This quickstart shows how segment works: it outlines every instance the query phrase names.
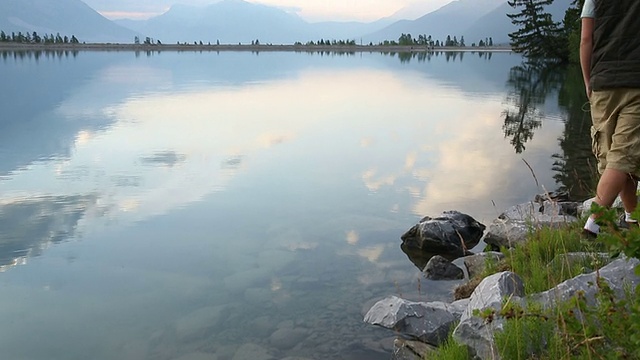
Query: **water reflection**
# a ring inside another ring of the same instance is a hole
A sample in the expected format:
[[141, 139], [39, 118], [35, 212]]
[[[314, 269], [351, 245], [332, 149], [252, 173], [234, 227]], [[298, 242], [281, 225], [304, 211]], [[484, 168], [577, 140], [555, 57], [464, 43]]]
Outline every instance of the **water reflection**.
[[177, 153], [174, 151], [164, 151], [160, 152], [157, 152], [151, 155], [141, 157], [141, 163], [156, 166], [165, 166], [170, 168], [176, 166], [177, 164], [185, 162], [186, 158], [186, 155]]
[[506, 99], [508, 106], [503, 112], [504, 120], [503, 130], [506, 138], [509, 138], [517, 154], [525, 150], [525, 143], [532, 139], [535, 130], [540, 127], [545, 116], [542, 106], [551, 90], [561, 83], [557, 69], [547, 63], [525, 62], [519, 66], [516, 66], [510, 69], [508, 83], [510, 91]]
[[557, 172], [554, 176], [559, 190], [568, 192], [573, 199], [580, 200], [591, 197], [595, 188], [598, 176], [595, 156], [592, 151], [590, 134], [591, 120], [587, 99], [585, 93], [581, 69], [576, 65], [566, 69], [558, 99], [559, 105], [566, 110], [565, 130], [559, 140], [562, 152], [552, 155], [555, 160], [553, 170]]
[[[548, 102], [557, 103], [560, 108], [564, 110], [561, 117], [565, 126], [564, 132], [558, 139], [562, 153], [555, 153], [551, 156], [554, 160], [552, 170], [558, 173], [553, 176], [558, 186], [556, 190], [566, 192], [575, 200], [583, 200], [589, 197], [596, 181], [595, 160], [591, 150], [590, 137], [590, 116], [586, 110], [588, 109], [581, 72], [578, 66], [560, 66], [556, 64], [544, 62], [523, 62], [522, 64], [511, 68], [507, 84], [510, 90], [505, 102], [509, 106], [503, 111], [504, 121], [503, 129], [505, 137], [509, 139], [516, 153], [522, 153], [526, 148], [525, 144], [532, 139], [536, 130], [542, 126], [544, 119], [549, 117], [544, 113], [549, 107]], [[556, 93], [558, 98], [549, 98]]]
[[486, 60], [491, 60], [494, 52], [490, 51], [475, 50], [455, 51], [426, 51], [420, 48], [420, 50], [408, 52], [384, 51], [382, 53], [388, 56], [395, 57], [397, 56], [401, 63], [409, 63], [414, 60], [418, 62], [428, 62], [443, 56], [446, 62], [453, 62], [458, 61], [462, 62], [465, 56], [471, 56]]
[[[28, 358], [103, 359], [173, 359], [201, 354], [217, 359], [245, 359], [242, 352], [257, 348], [275, 358], [298, 357], [325, 359], [387, 359], [390, 351], [379, 344], [388, 334], [362, 324], [362, 305], [392, 293], [419, 300], [449, 300], [452, 283], [418, 283], [417, 266], [427, 260], [409, 260], [399, 247], [401, 234], [421, 217], [455, 209], [472, 215], [483, 223], [496, 216], [492, 200], [502, 209], [539, 192], [527, 182], [531, 175], [502, 133], [506, 72], [521, 59], [508, 54], [452, 56], [436, 55], [428, 60], [402, 62], [395, 56], [362, 53], [357, 56], [298, 53], [156, 53], [148, 57], [127, 53], [81, 53], [76, 57], [52, 61], [10, 60], [0, 66], [0, 71], [17, 84], [12, 101], [1, 99], [16, 119], [2, 119], [1, 129], [0, 192], [7, 223], [18, 217], [30, 220], [16, 223], [3, 259], [8, 265], [33, 254], [41, 254], [27, 265], [4, 272], [0, 316], [12, 325], [0, 326], [0, 347], [13, 358]], [[524, 151], [542, 182], [553, 181], [551, 153], [562, 153], [557, 140], [565, 124], [551, 121], [538, 129]], [[50, 73], [59, 83], [38, 83], [36, 77]], [[23, 105], [30, 95], [44, 97], [31, 107]], [[47, 339], [34, 346], [24, 346], [30, 338]], [[55, 240], [57, 245], [41, 251]]]
[[91, 208], [95, 208], [97, 199], [95, 195], [78, 196], [33, 196], [28, 198], [4, 199], [0, 202], [0, 271], [6, 270], [9, 266], [25, 263], [28, 257], [39, 256], [48, 246], [74, 237], [79, 222]]
[[100, 132], [112, 125], [115, 120], [104, 114], [97, 113], [87, 114], [76, 114], [72, 117], [57, 111], [62, 103], [66, 100], [70, 93], [74, 93], [103, 67], [105, 59], [97, 58], [93, 61], [77, 62], [68, 56], [74, 57], [78, 54], [62, 52], [9, 52], [5, 51], [1, 53], [5, 60], [0, 65], [0, 76], [2, 83], [3, 94], [0, 98], [0, 108], [2, 112], [0, 119], [0, 176], [6, 176], [18, 169], [22, 169], [37, 161], [49, 161], [53, 159], [68, 158], [72, 153], [76, 138], [79, 134]]

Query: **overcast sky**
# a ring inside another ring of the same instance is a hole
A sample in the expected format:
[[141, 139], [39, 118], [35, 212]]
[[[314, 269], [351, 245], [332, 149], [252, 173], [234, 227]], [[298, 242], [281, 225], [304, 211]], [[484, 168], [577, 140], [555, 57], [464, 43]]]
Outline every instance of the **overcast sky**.
[[[307, 21], [325, 21], [329, 20], [344, 21], [354, 20], [359, 21], [371, 21], [394, 14], [398, 10], [410, 5], [419, 7], [425, 13], [434, 10], [451, 1], [452, 0], [246, 0], [250, 2], [280, 7], [287, 10], [296, 12]], [[106, 17], [112, 19], [121, 18], [144, 19], [163, 13], [173, 4], [187, 4], [202, 6], [214, 3], [220, 0], [82, 0], [87, 4]]]

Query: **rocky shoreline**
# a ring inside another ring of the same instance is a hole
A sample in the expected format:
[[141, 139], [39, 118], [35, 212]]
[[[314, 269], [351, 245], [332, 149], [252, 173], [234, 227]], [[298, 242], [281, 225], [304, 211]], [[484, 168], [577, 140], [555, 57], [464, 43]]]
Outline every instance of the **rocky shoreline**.
[[[428, 358], [426, 354], [441, 345], [452, 331], [456, 341], [467, 346], [473, 359], [499, 359], [493, 334], [504, 329], [505, 319], [494, 319], [490, 322], [472, 314], [477, 310], [481, 312], [491, 309], [498, 311], [502, 308], [504, 299], [523, 305], [532, 300], [546, 308], [554, 308], [557, 302], [568, 300], [579, 292], [584, 294], [587, 304], [595, 304], [597, 279], [604, 279], [619, 299], [624, 297], [626, 288], [640, 286], [640, 278], [634, 271], [640, 260], [622, 257], [612, 260], [608, 253], [570, 253], [552, 261], [568, 263], [591, 260], [606, 264], [600, 268], [565, 281], [553, 288], [540, 293], [525, 295], [523, 280], [516, 274], [509, 271], [498, 272], [483, 279], [472, 290], [471, 295], [451, 302], [414, 302], [395, 296], [390, 296], [375, 303], [364, 316], [365, 323], [384, 327], [400, 334], [394, 342], [392, 360], [417, 360]], [[426, 217], [404, 234], [402, 240], [408, 247], [432, 253], [442, 252], [442, 256], [432, 256], [423, 270], [424, 277], [434, 280], [460, 279], [462, 275], [468, 281], [483, 272], [486, 258], [500, 259], [503, 253], [491, 251], [469, 255], [466, 249], [475, 246], [481, 239], [491, 248], [513, 248], [529, 240], [529, 231], [546, 227], [557, 227], [577, 221], [591, 205], [593, 198], [583, 203], [570, 202], [560, 197], [553, 198], [547, 194], [538, 196], [532, 201], [509, 208], [490, 224], [485, 234], [485, 226], [467, 215], [452, 211], [446, 212], [434, 218]], [[464, 268], [459, 268], [448, 259], [461, 259]]]

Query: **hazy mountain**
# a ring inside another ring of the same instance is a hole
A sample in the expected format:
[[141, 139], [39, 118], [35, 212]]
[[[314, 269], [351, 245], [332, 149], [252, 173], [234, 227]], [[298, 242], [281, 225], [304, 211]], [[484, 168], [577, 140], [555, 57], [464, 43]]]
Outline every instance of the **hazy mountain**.
[[392, 15], [388, 18], [396, 20], [397, 21], [402, 20], [414, 20], [419, 18], [431, 12], [436, 10], [442, 6], [433, 6], [431, 2], [420, 1], [416, 1], [409, 4], [397, 11]]
[[146, 35], [156, 38], [164, 43], [187, 42], [201, 41], [213, 43], [219, 41], [226, 44], [241, 43], [249, 43], [257, 39], [262, 43], [293, 43], [297, 41], [305, 41], [316, 37], [309, 24], [295, 14], [291, 14], [277, 8], [258, 4], [252, 4], [242, 0], [224, 0], [205, 7], [196, 7], [181, 5], [174, 5], [166, 13], [148, 20], [140, 27], [140, 31]]
[[[508, 34], [518, 29], [511, 23], [511, 20], [506, 14], [516, 13], [515, 9], [505, 3], [480, 18], [469, 26], [463, 33], [466, 39], [471, 39], [477, 43], [480, 39], [492, 37], [494, 44], [509, 43], [509, 39]], [[555, 21], [560, 22], [563, 20], [566, 10], [570, 7], [572, 0], [555, 0], [553, 4], [549, 6], [546, 10], [553, 15]], [[479, 39], [474, 39], [474, 36], [479, 36]], [[472, 44], [468, 40], [468, 45]]]
[[120, 26], [105, 18], [80, 0], [1, 0], [0, 5], [0, 29], [9, 34], [13, 32], [31, 33], [35, 31], [39, 34], [55, 34], [59, 33], [63, 36], [70, 36], [74, 35], [82, 42], [124, 42], [131, 43], [136, 35], [133, 31]]
[[[353, 22], [320, 22], [310, 24], [313, 33], [324, 39], [346, 40], [350, 39], [355, 40], [357, 44], [359, 44], [363, 34], [371, 33], [379, 30], [397, 21], [391, 18], [384, 18], [371, 23]], [[311, 40], [318, 40], [312, 38]]]
[[[445, 40], [447, 35], [460, 37], [469, 24], [475, 22], [483, 16], [489, 13], [501, 5], [505, 3], [505, 0], [456, 0], [415, 20], [402, 20], [371, 34], [364, 36], [365, 42], [370, 42], [377, 43], [384, 40], [397, 40], [401, 34], [405, 33], [411, 34], [414, 38], [421, 34], [430, 35], [436, 40]], [[470, 43], [472, 39], [467, 39], [466, 43]]]
[[[509, 43], [508, 34], [516, 29], [506, 14], [517, 12], [503, 0], [456, 0], [413, 21], [405, 20], [394, 23], [374, 33], [364, 36], [364, 40], [376, 43], [383, 40], [397, 40], [402, 33], [407, 33], [415, 37], [422, 34], [431, 36], [436, 40], [444, 41], [449, 34], [453, 39], [454, 35], [459, 39], [463, 35], [467, 46], [489, 37], [493, 39], [494, 44]], [[556, 0], [545, 10], [552, 14], [555, 21], [562, 21], [565, 12], [571, 4], [571, 0]]]
[[[263, 44], [291, 44], [298, 41], [304, 43], [321, 39], [338, 40], [352, 39], [359, 43], [378, 43], [385, 40], [397, 40], [401, 34], [430, 35], [436, 40], [444, 41], [447, 35], [466, 38], [464, 42], [468, 45], [490, 36], [496, 44], [509, 42], [507, 34], [515, 29], [505, 14], [514, 12], [504, 0], [456, 0], [436, 10], [412, 20], [397, 20], [399, 15], [410, 17], [425, 8], [414, 4], [403, 9], [392, 16], [368, 23], [356, 22], [327, 22], [309, 23], [294, 13], [290, 13], [276, 7], [250, 3], [243, 0], [223, 0], [204, 7], [176, 5], [163, 14], [145, 21], [124, 20], [110, 21], [99, 14], [80, 0], [0, 0], [0, 29], [8, 33], [22, 31], [75, 36], [82, 42], [115, 42], [132, 43], [135, 36], [148, 37], [167, 43], [186, 42], [191, 43], [200, 41], [214, 43], [219, 40], [222, 44], [250, 43], [256, 40]], [[561, 20], [571, 0], [556, 0], [550, 9], [556, 19]]]

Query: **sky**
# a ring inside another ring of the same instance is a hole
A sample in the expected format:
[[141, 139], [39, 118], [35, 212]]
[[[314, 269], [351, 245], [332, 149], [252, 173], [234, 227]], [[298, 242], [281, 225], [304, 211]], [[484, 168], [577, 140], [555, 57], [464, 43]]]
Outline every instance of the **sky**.
[[[291, 12], [295, 12], [304, 19], [311, 22], [320, 21], [374, 21], [391, 15], [404, 8], [414, 8], [423, 15], [438, 8], [453, 0], [246, 0], [250, 2], [279, 7]], [[203, 6], [214, 3], [221, 0], [82, 0], [87, 4], [107, 18], [112, 19], [128, 18], [133, 19], [146, 19], [163, 13], [169, 9], [171, 5], [180, 4]]]

